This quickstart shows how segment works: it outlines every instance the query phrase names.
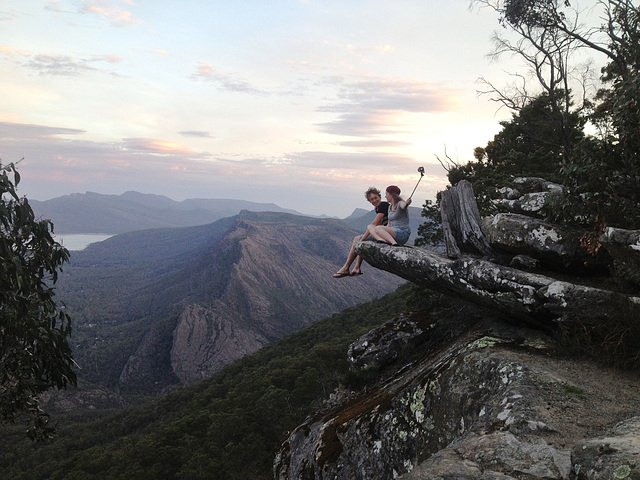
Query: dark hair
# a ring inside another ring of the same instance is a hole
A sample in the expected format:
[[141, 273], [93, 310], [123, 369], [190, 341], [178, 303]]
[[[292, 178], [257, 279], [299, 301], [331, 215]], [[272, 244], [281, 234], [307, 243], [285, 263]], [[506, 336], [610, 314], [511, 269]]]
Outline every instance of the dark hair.
[[394, 203], [397, 203], [404, 200], [403, 199], [400, 195], [401, 191], [400, 188], [394, 185], [391, 185], [387, 187], [386, 192], [390, 194], [393, 198], [394, 199]]

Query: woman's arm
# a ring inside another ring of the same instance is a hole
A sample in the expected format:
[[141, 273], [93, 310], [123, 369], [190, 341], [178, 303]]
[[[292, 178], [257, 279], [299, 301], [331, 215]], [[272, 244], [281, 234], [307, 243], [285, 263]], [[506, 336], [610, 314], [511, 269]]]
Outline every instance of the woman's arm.
[[412, 198], [409, 198], [405, 201], [401, 201], [398, 203], [398, 207], [402, 209], [406, 209], [412, 202]]

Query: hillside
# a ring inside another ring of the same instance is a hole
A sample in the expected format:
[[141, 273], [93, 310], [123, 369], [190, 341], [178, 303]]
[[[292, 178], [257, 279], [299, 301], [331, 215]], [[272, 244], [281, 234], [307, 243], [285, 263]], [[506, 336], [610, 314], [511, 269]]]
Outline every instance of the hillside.
[[296, 214], [300, 213], [282, 208], [274, 204], [265, 204], [240, 200], [222, 199], [189, 199], [178, 202], [162, 195], [144, 194], [131, 191], [120, 195], [107, 195], [90, 192], [67, 195], [44, 201], [29, 200], [36, 216], [53, 220], [57, 234], [90, 233], [114, 234], [155, 228], [195, 226], [208, 224], [220, 219], [238, 214], [242, 210], [249, 210], [258, 212], [269, 211]]
[[243, 212], [237, 216], [202, 226], [173, 229], [155, 229], [118, 235], [74, 254], [60, 278], [58, 292], [74, 322], [74, 355], [80, 367], [79, 376], [82, 384], [90, 383], [134, 394], [160, 393], [170, 387], [208, 377], [230, 362], [314, 321], [349, 307], [380, 296], [396, 288], [402, 281], [393, 275], [365, 269], [365, 275], [338, 281], [331, 276], [343, 261], [354, 233], [338, 220], [308, 218], [286, 214]]
[[285, 434], [301, 422], [340, 383], [359, 382], [349, 374], [346, 353], [348, 345], [363, 333], [408, 309], [423, 311], [427, 316], [438, 313], [456, 315], [460, 308], [447, 306], [439, 296], [426, 295], [412, 286], [407, 285], [381, 299], [350, 308], [285, 337], [230, 365], [211, 377], [149, 403], [105, 416], [95, 412], [72, 425], [64, 419], [57, 438], [45, 444], [33, 445], [27, 440], [4, 444], [0, 452], [0, 469], [5, 477], [13, 480], [114, 479], [172, 478], [244, 480], [272, 478], [273, 453]]

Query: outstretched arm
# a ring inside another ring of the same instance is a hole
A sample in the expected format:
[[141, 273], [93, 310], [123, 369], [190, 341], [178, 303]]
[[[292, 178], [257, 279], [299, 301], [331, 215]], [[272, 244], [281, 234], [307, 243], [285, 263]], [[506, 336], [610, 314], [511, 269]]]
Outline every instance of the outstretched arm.
[[412, 198], [411, 197], [404, 201], [400, 201], [398, 204], [398, 206], [402, 209], [406, 209], [412, 202]]

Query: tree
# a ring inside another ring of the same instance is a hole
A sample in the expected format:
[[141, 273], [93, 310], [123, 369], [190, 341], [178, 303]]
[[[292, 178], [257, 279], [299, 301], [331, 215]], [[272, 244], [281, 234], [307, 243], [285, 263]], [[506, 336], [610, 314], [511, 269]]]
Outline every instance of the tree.
[[[579, 12], [571, 9], [568, 0], [471, 0], [471, 4], [490, 8], [498, 12], [500, 25], [517, 36], [514, 41], [499, 33], [494, 34], [494, 49], [491, 56], [497, 59], [503, 55], [510, 54], [517, 56], [524, 62], [526, 71], [510, 73], [517, 80], [509, 86], [499, 87], [483, 77], [479, 80], [488, 88], [480, 93], [489, 94], [491, 99], [516, 112], [542, 97], [546, 97], [553, 117], [552, 122], [561, 140], [560, 156], [569, 161], [573, 147], [573, 136], [576, 126], [571, 123], [576, 114], [588, 105], [587, 94], [594, 82], [591, 63], [579, 64], [575, 59], [583, 46], [580, 38], [589, 38], [591, 34], [580, 37]], [[581, 91], [581, 97], [576, 101], [575, 90]]]
[[[472, 5], [488, 7], [496, 11], [502, 26], [516, 33], [517, 41], [511, 41], [497, 35], [494, 56], [508, 52], [522, 56], [532, 75], [514, 73], [523, 82], [516, 90], [500, 89], [488, 82], [493, 99], [519, 112], [531, 100], [529, 79], [534, 78], [540, 91], [556, 101], [551, 103], [560, 122], [564, 148], [560, 157], [562, 178], [568, 197], [559, 216], [566, 221], [592, 227], [595, 233], [609, 224], [625, 228], [640, 228], [640, 138], [640, 28], [640, 8], [629, 0], [597, 0], [592, 11], [600, 14], [602, 24], [587, 26], [578, 21], [581, 14], [574, 6], [576, 0], [471, 0]], [[606, 63], [600, 79], [604, 84], [594, 97], [588, 95], [585, 81], [588, 71], [577, 68], [578, 52], [587, 52], [602, 57]], [[577, 139], [572, 135], [579, 126], [572, 122], [571, 115], [581, 112], [588, 113], [589, 122], [598, 128], [597, 134]], [[580, 102], [569, 86], [582, 85]]]
[[26, 425], [26, 434], [33, 439], [42, 439], [51, 435], [55, 429], [49, 424], [49, 415], [41, 408], [39, 395], [52, 388], [64, 389], [69, 384], [76, 385], [76, 376], [73, 370], [74, 364], [68, 338], [71, 333], [71, 319], [54, 301], [54, 287], [63, 263], [69, 260], [69, 252], [52, 238], [53, 224], [48, 220], [37, 220], [26, 198], [18, 197], [16, 189], [20, 179], [14, 164], [0, 166], [0, 425], [5, 426], [18, 423]]

